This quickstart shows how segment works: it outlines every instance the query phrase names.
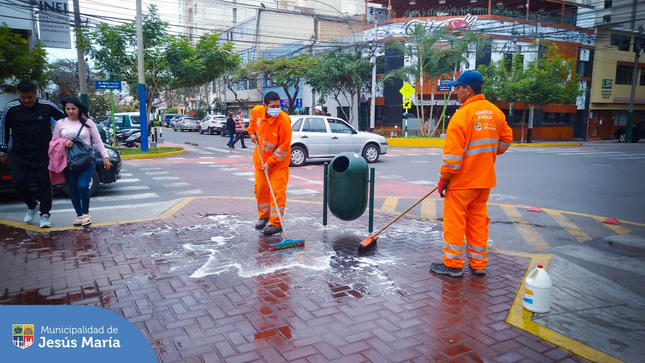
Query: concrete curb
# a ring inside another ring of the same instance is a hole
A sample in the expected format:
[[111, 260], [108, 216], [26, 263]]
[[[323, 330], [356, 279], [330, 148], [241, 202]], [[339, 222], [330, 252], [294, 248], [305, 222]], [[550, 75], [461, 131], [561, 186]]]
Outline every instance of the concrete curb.
[[187, 152], [184, 148], [184, 150], [163, 153], [147, 154], [127, 155], [123, 155], [122, 154], [121, 159], [141, 159], [156, 158], [174, 156], [185, 154], [187, 153]]
[[[443, 148], [445, 139], [435, 138], [385, 138], [389, 146], [394, 147], [430, 147]], [[512, 143], [511, 147], [555, 147], [578, 146], [582, 146], [582, 142], [537, 142], [535, 143]]]

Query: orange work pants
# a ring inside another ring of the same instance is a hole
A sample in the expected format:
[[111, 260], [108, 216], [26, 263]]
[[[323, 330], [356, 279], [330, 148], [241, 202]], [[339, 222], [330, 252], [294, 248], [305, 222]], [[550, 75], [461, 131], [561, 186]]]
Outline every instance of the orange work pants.
[[447, 188], [444, 200], [444, 231], [443, 262], [445, 266], [453, 268], [463, 268], [464, 262], [460, 255], [463, 249], [464, 234], [467, 242], [466, 252], [471, 268], [476, 269], [484, 269], [487, 263], [487, 256], [488, 225], [490, 220], [487, 216], [487, 208], [486, 204], [490, 193], [490, 188], [478, 189], [453, 189]]
[[278, 206], [276, 207], [270, 193], [270, 191], [264, 171], [261, 169], [255, 169], [255, 184], [254, 191], [256, 198], [259, 218], [265, 218], [269, 217], [269, 223], [275, 226], [281, 227], [280, 219], [277, 213], [279, 212], [282, 217], [286, 202], [286, 190], [289, 177], [289, 167], [274, 169], [270, 169], [268, 173]]

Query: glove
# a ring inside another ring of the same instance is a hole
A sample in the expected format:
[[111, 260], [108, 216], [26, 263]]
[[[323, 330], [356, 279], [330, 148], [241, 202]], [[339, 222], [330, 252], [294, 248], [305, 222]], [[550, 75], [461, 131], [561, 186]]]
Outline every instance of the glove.
[[439, 182], [437, 188], [438, 186], [439, 195], [443, 198], [445, 197], [444, 192], [447, 189], [448, 185], [448, 180], [443, 178], [441, 178]]

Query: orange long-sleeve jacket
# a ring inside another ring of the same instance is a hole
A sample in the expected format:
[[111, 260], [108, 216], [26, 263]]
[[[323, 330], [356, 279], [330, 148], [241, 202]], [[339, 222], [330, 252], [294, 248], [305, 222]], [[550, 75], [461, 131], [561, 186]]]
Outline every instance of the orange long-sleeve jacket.
[[512, 141], [512, 130], [508, 125], [503, 112], [493, 104], [485, 99], [484, 94], [478, 94], [466, 100], [452, 117], [448, 126], [443, 153], [443, 160], [440, 170], [441, 178], [449, 180], [449, 188], [456, 189], [485, 188], [492, 188], [496, 186], [496, 178], [494, 165], [498, 154], [504, 153], [509, 147]]
[[[266, 110], [263, 105], [257, 105], [251, 111], [249, 125], [246, 130], [250, 134], [255, 134], [259, 137], [259, 142], [258, 146], [262, 153], [262, 158], [273, 169], [288, 167], [290, 163], [291, 141], [292, 137], [291, 122], [289, 117], [283, 110], [277, 117], [267, 117]], [[256, 147], [253, 154], [253, 161], [256, 169], [262, 169], [262, 163]]]

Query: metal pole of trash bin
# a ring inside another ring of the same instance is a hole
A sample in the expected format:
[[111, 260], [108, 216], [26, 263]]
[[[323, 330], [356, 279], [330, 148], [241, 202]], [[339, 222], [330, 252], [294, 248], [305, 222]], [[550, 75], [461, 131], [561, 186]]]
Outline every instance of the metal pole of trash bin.
[[375, 174], [375, 168], [373, 167], [371, 168], [370, 169], [370, 177], [369, 181], [370, 185], [369, 206], [368, 228], [368, 232], [371, 233], [373, 232], [373, 227], [374, 205], [374, 196]]
[[323, 226], [327, 226], [327, 218], [328, 204], [327, 206], [328, 198], [328, 176], [329, 170], [328, 172], [329, 163], [325, 161], [324, 166], [323, 191]]

